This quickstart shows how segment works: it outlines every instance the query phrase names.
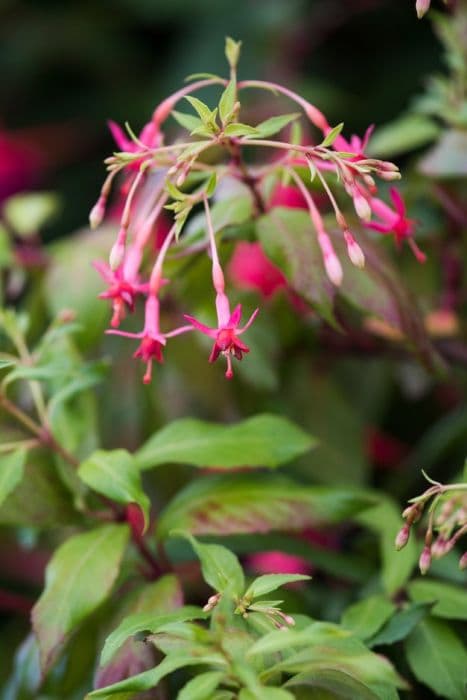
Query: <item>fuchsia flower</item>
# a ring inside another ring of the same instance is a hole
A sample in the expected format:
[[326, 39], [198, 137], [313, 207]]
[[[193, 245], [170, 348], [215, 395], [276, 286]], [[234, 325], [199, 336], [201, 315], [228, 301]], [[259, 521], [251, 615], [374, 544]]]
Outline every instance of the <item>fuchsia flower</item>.
[[425, 262], [426, 257], [419, 249], [412, 237], [416, 223], [415, 221], [407, 218], [406, 211], [406, 205], [399, 191], [395, 188], [391, 188], [390, 195], [395, 209], [393, 209], [379, 198], [371, 198], [370, 203], [372, 212], [377, 215], [381, 221], [371, 221], [366, 223], [367, 227], [384, 234], [393, 234], [398, 247], [400, 247], [403, 241], [407, 240], [414, 254], [419, 262]]
[[266, 256], [263, 251], [259, 242], [253, 242], [241, 241], [236, 246], [230, 261], [228, 269], [229, 275], [238, 288], [247, 289], [251, 289], [260, 293], [263, 297], [268, 298], [272, 296], [276, 291], [286, 286], [286, 281], [283, 274]]
[[111, 300], [113, 313], [110, 325], [114, 328], [118, 327], [126, 315], [126, 310], [134, 312], [135, 298], [138, 294], [144, 294], [147, 290], [147, 285], [140, 284], [135, 281], [125, 279], [121, 267], [114, 271], [107, 265], [101, 261], [94, 261], [93, 265], [108, 285], [108, 289], [97, 296], [102, 299], [107, 299]]
[[348, 161], [357, 161], [366, 158], [365, 152], [375, 127], [372, 123], [367, 129], [362, 139], [359, 135], [352, 135], [349, 142], [342, 135], [338, 135], [333, 144], [333, 148], [339, 151], [352, 153], [356, 154]]
[[216, 299], [216, 304], [218, 320], [218, 324], [217, 328], [211, 328], [201, 323], [193, 317], [185, 314], [184, 317], [191, 323], [193, 327], [211, 338], [215, 341], [208, 361], [212, 363], [216, 361], [222, 352], [227, 362], [227, 369], [225, 375], [228, 379], [233, 378], [232, 361], [232, 354], [237, 360], [242, 360], [244, 354], [249, 353], [249, 347], [240, 340], [238, 336], [244, 333], [253, 322], [260, 309], [255, 310], [246, 324], [241, 328], [239, 328], [242, 312], [241, 304], [237, 305], [232, 313], [230, 313], [230, 306], [227, 297], [224, 293], [218, 293]]

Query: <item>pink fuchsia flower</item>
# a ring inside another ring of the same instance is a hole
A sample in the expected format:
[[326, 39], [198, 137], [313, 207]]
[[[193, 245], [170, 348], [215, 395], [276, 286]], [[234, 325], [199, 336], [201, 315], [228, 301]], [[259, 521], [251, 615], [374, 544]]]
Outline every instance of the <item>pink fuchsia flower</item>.
[[192, 330], [191, 326], [184, 326], [167, 333], [162, 333], [159, 326], [160, 318], [160, 305], [159, 300], [155, 294], [150, 293], [146, 301], [145, 310], [145, 319], [143, 331], [139, 333], [132, 333], [114, 330], [108, 330], [107, 333], [118, 335], [125, 337], [141, 339], [141, 341], [133, 356], [135, 358], [140, 358], [146, 365], [146, 370], [143, 379], [143, 383], [150, 384], [152, 377], [152, 366], [154, 360], [162, 365], [163, 361], [163, 349], [165, 346], [168, 338], [173, 337], [187, 331]]
[[227, 379], [233, 378], [232, 359], [233, 354], [237, 360], [242, 360], [244, 354], [249, 353], [249, 347], [240, 340], [239, 336], [245, 332], [253, 322], [259, 310], [255, 310], [246, 324], [242, 328], [238, 327], [241, 319], [242, 309], [241, 304], [237, 305], [232, 313], [230, 313], [229, 301], [224, 293], [218, 293], [216, 299], [216, 305], [218, 321], [218, 326], [215, 328], [211, 328], [201, 323], [193, 317], [188, 315], [184, 316], [192, 325], [196, 329], [215, 340], [209, 359], [210, 364], [215, 362], [221, 353], [226, 358], [227, 368], [225, 375]]
[[279, 551], [269, 551], [265, 552], [259, 552], [248, 557], [248, 565], [255, 571], [261, 574], [280, 573], [309, 574], [311, 570], [310, 564], [305, 560], [298, 556], [292, 555]]
[[0, 129], [0, 202], [17, 192], [28, 189], [37, 184], [39, 175], [44, 166], [44, 159], [41, 152], [32, 143], [12, 133]]
[[259, 242], [252, 242], [242, 241], [237, 244], [229, 263], [228, 272], [230, 277], [238, 288], [257, 291], [265, 298], [269, 298], [277, 291], [286, 286], [286, 281], [284, 276], [280, 270], [267, 258], [263, 251]]
[[279, 184], [273, 191], [269, 204], [270, 207], [283, 207], [297, 209], [307, 209], [307, 202], [298, 188], [293, 186], [288, 186]]
[[399, 191], [395, 188], [391, 188], [390, 194], [394, 207], [394, 209], [378, 198], [373, 197], [370, 200], [371, 211], [381, 220], [366, 223], [367, 227], [383, 234], [394, 234], [396, 244], [399, 248], [406, 239], [415, 256], [419, 262], [425, 262], [426, 257], [420, 250], [412, 238], [416, 223], [414, 220], [407, 218], [406, 207], [405, 203]]
[[121, 267], [114, 271], [107, 265], [101, 261], [94, 261], [93, 264], [95, 268], [108, 285], [107, 289], [98, 296], [102, 299], [110, 299], [113, 313], [111, 321], [111, 325], [114, 329], [119, 326], [121, 321], [125, 318], [127, 310], [133, 313], [136, 295], [147, 292], [147, 285], [140, 284], [135, 281], [125, 279]]
[[363, 138], [353, 134], [348, 142], [342, 135], [338, 135], [333, 144], [333, 148], [336, 150], [356, 154], [348, 161], [354, 161], [366, 158], [365, 152], [375, 127], [372, 123], [367, 129], [363, 137]]
[[[139, 144], [133, 141], [117, 123], [109, 119], [108, 125], [115, 142], [122, 151], [129, 152], [137, 152], [142, 148]], [[148, 122], [143, 128], [138, 137], [138, 140], [145, 146], [151, 148], [159, 146], [161, 142], [161, 133], [153, 122]]]

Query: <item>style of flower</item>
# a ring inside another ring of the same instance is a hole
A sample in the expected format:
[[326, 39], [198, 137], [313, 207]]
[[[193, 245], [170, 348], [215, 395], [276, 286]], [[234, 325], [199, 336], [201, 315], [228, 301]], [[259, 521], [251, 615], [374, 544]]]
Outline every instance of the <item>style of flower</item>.
[[407, 218], [406, 206], [401, 194], [396, 188], [391, 188], [390, 194], [394, 207], [394, 209], [380, 199], [373, 197], [370, 201], [371, 210], [381, 220], [367, 222], [366, 226], [371, 229], [383, 234], [393, 234], [398, 248], [402, 245], [403, 241], [407, 240], [415, 256], [419, 262], [425, 262], [426, 258], [425, 254], [419, 249], [412, 237], [416, 223], [414, 220]]
[[211, 328], [201, 323], [196, 319], [188, 314], [183, 316], [191, 323], [193, 327], [214, 340], [214, 344], [209, 359], [210, 364], [215, 362], [221, 353], [226, 358], [227, 366], [225, 375], [227, 379], [233, 378], [232, 359], [232, 354], [237, 360], [242, 360], [244, 354], [249, 353], [249, 347], [240, 340], [239, 336], [243, 334], [250, 326], [258, 313], [259, 309], [256, 309], [250, 317], [247, 323], [241, 328], [239, 326], [242, 313], [241, 303], [237, 305], [231, 314], [230, 309], [229, 302], [226, 295], [217, 293], [216, 304], [218, 320], [218, 326], [215, 328]]

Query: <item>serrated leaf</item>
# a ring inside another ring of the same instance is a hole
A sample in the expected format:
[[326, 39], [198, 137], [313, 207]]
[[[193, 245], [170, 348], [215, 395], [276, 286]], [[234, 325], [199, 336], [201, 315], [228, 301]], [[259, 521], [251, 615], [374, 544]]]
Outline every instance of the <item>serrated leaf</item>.
[[266, 574], [255, 579], [248, 588], [243, 597], [254, 599], [264, 595], [288, 583], [291, 583], [299, 581], [310, 580], [310, 576], [298, 574]]
[[129, 678], [107, 687], [96, 690], [88, 694], [85, 698], [106, 698], [126, 692], [130, 693], [141, 692], [155, 687], [161, 679], [180, 668], [191, 666], [204, 665], [218, 665], [220, 668], [226, 665], [224, 657], [220, 654], [212, 654], [197, 658], [190, 655], [180, 655], [168, 656], [156, 667], [150, 670]]
[[324, 148], [331, 146], [342, 131], [345, 123], [340, 123], [335, 127], [331, 129], [324, 139], [319, 145]]
[[221, 682], [224, 676], [224, 672], [212, 671], [199, 674], [199, 675], [189, 681], [180, 691], [177, 696], [177, 700], [209, 700], [215, 690]]
[[23, 477], [25, 464], [27, 455], [27, 450], [21, 448], [13, 451], [7, 454], [0, 454], [0, 505], [4, 502], [6, 498], [16, 487]]
[[196, 540], [189, 532], [185, 532], [181, 530], [175, 530], [170, 534], [188, 539], [200, 561], [204, 580], [218, 593], [230, 595], [234, 597], [240, 596], [243, 592], [245, 584], [243, 570], [235, 554], [226, 548], [220, 545], [210, 544], [203, 544]]
[[222, 94], [219, 103], [219, 113], [222, 123], [225, 127], [231, 117], [235, 103], [236, 99], [237, 86], [235, 79], [231, 79]]
[[372, 503], [370, 498], [358, 491], [320, 487], [308, 487], [283, 478], [269, 476], [267, 480], [260, 476], [220, 475], [192, 482], [179, 493], [161, 514], [158, 525], [157, 536], [164, 539], [172, 529], [180, 528], [194, 534], [264, 533], [274, 530], [301, 530], [307, 527], [328, 523], [339, 522], [354, 515]]
[[417, 604], [411, 604], [396, 613], [380, 630], [375, 636], [367, 640], [366, 644], [370, 647], [382, 645], [389, 645], [406, 638], [415, 627], [429, 612], [431, 606], [428, 604], [415, 603]]
[[226, 126], [224, 130], [225, 136], [232, 137], [240, 137], [245, 136], [258, 137], [259, 133], [255, 128], [250, 126], [246, 124], [238, 123], [231, 123]]
[[395, 605], [382, 595], [373, 595], [358, 602], [348, 608], [342, 616], [341, 623], [343, 627], [350, 630], [354, 635], [363, 640], [366, 640], [374, 635], [388, 620], [393, 614], [396, 609]]
[[45, 589], [33, 609], [32, 616], [33, 628], [39, 643], [42, 669], [44, 673], [53, 665], [69, 636], [85, 618], [93, 612], [107, 597], [116, 579], [129, 536], [129, 530], [127, 525], [108, 524], [82, 534], [74, 535], [57, 549], [47, 567]]
[[135, 455], [138, 467], [144, 469], [171, 462], [184, 463], [204, 468], [211, 467], [228, 469], [234, 467], [275, 467], [292, 460], [315, 446], [315, 440], [290, 421], [279, 416], [266, 414], [258, 415], [233, 425], [216, 424], [189, 418], [177, 420], [165, 427], [150, 438]]
[[453, 585], [428, 579], [417, 579], [408, 584], [408, 592], [411, 599], [416, 602], [421, 603], [435, 603], [431, 611], [434, 616], [452, 619], [467, 620], [467, 592], [465, 588], [457, 587]]
[[107, 637], [101, 655], [100, 662], [101, 666], [107, 664], [118, 650], [128, 638], [140, 632], [147, 632], [153, 634], [161, 630], [166, 626], [176, 622], [183, 622], [206, 617], [201, 608], [193, 606], [185, 606], [173, 612], [165, 614], [156, 614], [152, 611], [148, 612], [137, 613], [127, 616], [113, 632]]
[[171, 114], [176, 121], [184, 128], [191, 132], [199, 127], [203, 124], [202, 120], [189, 114], [181, 113], [177, 111], [173, 110]]
[[422, 684], [426, 685], [441, 697], [451, 700], [465, 700], [467, 677], [467, 650], [459, 638], [448, 625], [437, 620], [431, 619], [425, 619], [420, 622], [406, 640], [405, 647], [407, 659], [413, 673]]
[[140, 474], [133, 456], [124, 449], [110, 451], [98, 450], [82, 463], [78, 470], [78, 475], [86, 485], [107, 497], [119, 503], [127, 504], [134, 503], [140, 507], [144, 517], [145, 529], [147, 529], [149, 518], [150, 502], [142, 487]]
[[[270, 118], [258, 124], [255, 128], [260, 138], [267, 138], [276, 134], [282, 130], [286, 126], [300, 117], [301, 113], [289, 113], [291, 114], [279, 115]], [[295, 135], [293, 143], [301, 143], [297, 140], [297, 136]]]

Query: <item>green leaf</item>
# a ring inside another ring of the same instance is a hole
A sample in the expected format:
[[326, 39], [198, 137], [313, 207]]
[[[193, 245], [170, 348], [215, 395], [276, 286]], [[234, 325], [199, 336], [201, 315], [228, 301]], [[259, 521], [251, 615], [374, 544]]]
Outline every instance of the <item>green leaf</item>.
[[197, 113], [202, 121], [204, 125], [210, 125], [212, 121], [213, 117], [213, 113], [207, 105], [197, 98], [192, 96], [186, 96], [185, 99], [190, 103]]
[[262, 596], [286, 584], [299, 581], [310, 580], [311, 576], [296, 574], [266, 574], [255, 579], [248, 588], [244, 595], [244, 597], [252, 599]]
[[324, 148], [332, 145], [337, 137], [339, 136], [343, 129], [345, 123], [340, 123], [335, 127], [331, 129], [324, 139], [319, 145]]
[[216, 172], [213, 172], [209, 177], [206, 183], [205, 184], [205, 192], [207, 197], [211, 197], [214, 193], [217, 185], [217, 176]]
[[226, 663], [224, 657], [220, 654], [211, 654], [198, 658], [188, 655], [175, 655], [166, 657], [158, 666], [135, 676], [126, 679], [110, 686], [96, 690], [88, 694], [87, 698], [106, 698], [124, 692], [140, 692], [155, 687], [161, 679], [180, 668], [189, 666], [206, 665], [216, 665], [223, 667]]
[[375, 693], [366, 685], [349, 674], [343, 671], [332, 669], [323, 669], [317, 668], [311, 672], [299, 673], [292, 678], [286, 683], [286, 687], [304, 686], [329, 691], [332, 698], [347, 700], [377, 700], [380, 696]]
[[176, 121], [184, 128], [191, 132], [196, 129], [203, 125], [202, 121], [196, 117], [192, 115], [178, 112], [174, 110], [170, 113]]
[[231, 79], [228, 84], [221, 96], [219, 103], [219, 113], [222, 123], [225, 127], [231, 117], [234, 107], [236, 100], [237, 87], [235, 79]]
[[300, 117], [301, 113], [290, 113], [292, 114], [278, 115], [270, 118], [258, 124], [255, 128], [260, 138], [267, 138], [274, 135], [282, 130], [286, 126]]
[[6, 228], [0, 223], [0, 268], [5, 268], [11, 266], [14, 262], [14, 252], [10, 236]]
[[54, 663], [67, 639], [80, 623], [98, 607], [107, 597], [116, 579], [129, 536], [129, 528], [125, 525], [108, 524], [82, 534], [74, 535], [57, 549], [47, 567], [45, 589], [33, 609], [32, 616], [33, 627], [39, 643], [42, 669], [45, 673]]
[[288, 420], [279, 416], [264, 414], [258, 415], [233, 425], [221, 425], [188, 418], [175, 421], [165, 427], [150, 438], [135, 455], [138, 467], [142, 469], [148, 469], [157, 465], [172, 462], [189, 464], [203, 468], [210, 467], [228, 469], [234, 467], [275, 467], [292, 460], [312, 448], [315, 444], [314, 439]]
[[165, 614], [155, 614], [154, 611], [137, 613], [130, 615], [123, 619], [119, 626], [106, 638], [100, 661], [101, 666], [107, 664], [118, 650], [128, 638], [140, 632], [147, 632], [153, 634], [161, 630], [166, 626], [176, 622], [183, 622], [206, 617], [201, 608], [193, 606], [185, 606], [173, 612]]
[[467, 134], [465, 130], [455, 129], [444, 132], [438, 142], [423, 157], [419, 163], [419, 169], [423, 175], [436, 178], [442, 178], [465, 177], [467, 174]]
[[377, 128], [370, 141], [368, 149], [368, 153], [378, 158], [386, 158], [396, 156], [423, 146], [433, 141], [439, 135], [440, 130], [434, 121], [425, 116], [410, 114], [405, 115], [390, 123]]
[[256, 232], [266, 254], [283, 272], [291, 288], [312, 305], [325, 320], [334, 323], [333, 304], [335, 289], [328, 279], [325, 270], [320, 249], [309, 216], [306, 212], [282, 207], [277, 207], [257, 220]]
[[23, 478], [25, 462], [26, 462], [27, 452], [23, 447], [7, 454], [0, 454], [0, 505], [4, 502], [6, 498], [15, 488]]
[[38, 233], [40, 229], [52, 219], [58, 212], [60, 205], [57, 195], [51, 192], [39, 192], [35, 193], [18, 194], [9, 198], [4, 205], [3, 212], [6, 219], [19, 236], [26, 237]]
[[203, 72], [199, 72], [195, 73], [189, 75], [184, 78], [185, 82], [194, 80], [207, 79], [216, 80], [223, 83], [225, 79], [213, 73]]
[[79, 466], [78, 475], [89, 487], [113, 500], [123, 504], [136, 503], [141, 509], [144, 515], [145, 529], [147, 528], [149, 519], [150, 502], [142, 487], [140, 474], [133, 456], [123, 449], [110, 451], [98, 450]]
[[212, 696], [212, 694], [221, 682], [224, 676], [223, 672], [212, 671], [200, 674], [188, 682], [177, 695], [177, 700], [209, 700]]
[[405, 608], [397, 612], [380, 630], [375, 636], [370, 639], [366, 640], [366, 644], [371, 647], [382, 645], [389, 645], [406, 638], [419, 622], [427, 615], [430, 610], [431, 605], [427, 604], [416, 603], [407, 605]]
[[243, 592], [245, 584], [243, 570], [235, 554], [226, 548], [220, 545], [210, 544], [203, 544], [199, 542], [189, 533], [178, 530], [173, 530], [171, 535], [185, 538], [190, 542], [201, 563], [201, 567], [204, 580], [218, 593], [230, 595], [234, 597], [239, 597]]
[[226, 126], [224, 130], [224, 134], [229, 137], [241, 137], [243, 136], [258, 137], [259, 133], [256, 128], [250, 126], [246, 124], [238, 123], [231, 123]]
[[405, 642], [406, 653], [408, 662], [414, 674], [419, 681], [429, 687], [438, 695], [449, 700], [465, 700], [465, 695], [467, 679], [467, 650], [455, 633], [444, 623], [431, 619], [427, 619], [420, 622]]
[[403, 550], [397, 551], [394, 544], [396, 536], [402, 525], [402, 520], [398, 507], [389, 500], [384, 500], [381, 504], [366, 511], [357, 517], [360, 523], [376, 532], [380, 539], [380, 546], [382, 561], [381, 579], [387, 595], [394, 595], [408, 580], [419, 557], [419, 552], [417, 544], [412, 536]]
[[170, 531], [179, 528], [195, 534], [206, 534], [263, 533], [273, 530], [293, 530], [328, 523], [339, 522], [353, 516], [371, 504], [371, 499], [360, 492], [350, 489], [338, 489], [322, 487], [308, 487], [283, 478], [235, 475], [226, 476], [220, 475], [195, 480], [180, 492], [161, 514], [156, 535], [162, 539], [166, 538]]
[[395, 611], [396, 607], [384, 595], [374, 595], [356, 603], [347, 609], [344, 613], [341, 620], [342, 626], [350, 630], [356, 636], [363, 640], [370, 638], [385, 624]]
[[423, 603], [436, 603], [432, 609], [432, 614], [436, 616], [451, 619], [467, 620], [467, 591], [462, 588], [432, 580], [418, 579], [408, 584], [408, 592], [411, 599], [416, 602]]
[[282, 688], [276, 688], [268, 686], [257, 686], [254, 689], [242, 688], [238, 696], [238, 700], [294, 700], [294, 695]]

